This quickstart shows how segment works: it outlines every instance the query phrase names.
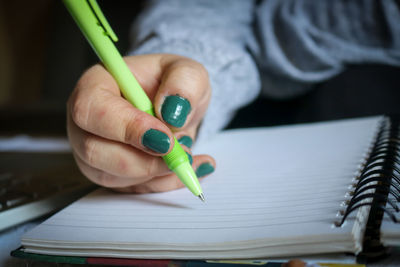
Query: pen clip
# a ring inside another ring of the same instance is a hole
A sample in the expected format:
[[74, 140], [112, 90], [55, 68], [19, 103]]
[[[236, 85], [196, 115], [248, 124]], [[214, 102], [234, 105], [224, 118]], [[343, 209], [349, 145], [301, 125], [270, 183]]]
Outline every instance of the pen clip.
[[88, 0], [88, 3], [92, 10], [99, 23], [99, 27], [100, 25], [104, 30], [108, 37], [109, 36], [110, 37], [112, 41], [117, 42], [118, 40], [118, 38], [107, 21], [96, 0]]

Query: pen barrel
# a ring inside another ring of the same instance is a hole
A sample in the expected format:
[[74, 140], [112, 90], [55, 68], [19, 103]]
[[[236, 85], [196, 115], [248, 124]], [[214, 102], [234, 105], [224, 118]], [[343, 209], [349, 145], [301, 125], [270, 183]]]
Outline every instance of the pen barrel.
[[86, 1], [72, 0], [64, 0], [65, 5], [76, 22], [87, 40], [108, 71], [113, 76], [119, 87], [124, 97], [137, 108], [154, 116], [153, 106], [150, 100], [135, 78], [112, 41], [96, 17], [88, 4], [82, 4]]

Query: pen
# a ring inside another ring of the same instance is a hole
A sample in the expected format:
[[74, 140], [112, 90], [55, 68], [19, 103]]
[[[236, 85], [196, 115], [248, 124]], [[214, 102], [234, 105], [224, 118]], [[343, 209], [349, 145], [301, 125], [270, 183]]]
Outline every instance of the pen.
[[[127, 100], [137, 108], [155, 117], [154, 109], [152, 103], [131, 72], [113, 43], [119, 40], [108, 23], [96, 1], [97, 0], [64, 0], [63, 2], [86, 38], [106, 68], [111, 74], [116, 81], [122, 93]], [[197, 177], [190, 163], [187, 155], [174, 136], [174, 146], [170, 153], [162, 157], [171, 171], [172, 170], [190, 191], [204, 202], [204, 196]]]

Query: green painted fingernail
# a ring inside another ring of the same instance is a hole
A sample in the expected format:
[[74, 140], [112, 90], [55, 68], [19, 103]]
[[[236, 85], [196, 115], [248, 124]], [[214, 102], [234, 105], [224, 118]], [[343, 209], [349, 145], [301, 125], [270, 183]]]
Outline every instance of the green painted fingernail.
[[158, 130], [153, 129], [149, 129], [151, 130], [146, 131], [142, 138], [142, 144], [146, 147], [158, 153], [165, 153], [169, 150], [170, 144], [170, 140], [167, 134], [164, 133]]
[[161, 113], [164, 120], [166, 122], [171, 125], [175, 127], [182, 127], [184, 124], [189, 113], [191, 109], [191, 107], [190, 102], [186, 99], [177, 95], [173, 96], [170, 96], [166, 97], [163, 104], [162, 103]]
[[190, 164], [192, 165], [193, 161], [193, 159], [190, 153], [186, 152], [186, 153], [188, 156]]
[[202, 164], [197, 168], [196, 173], [197, 177], [202, 177], [207, 175], [213, 172], [214, 171], [214, 167], [210, 164], [208, 163], [204, 163]]
[[191, 148], [192, 144], [193, 144], [193, 140], [188, 136], [182, 136], [179, 140], [178, 138], [178, 142], [183, 145], [184, 145], [189, 148]]

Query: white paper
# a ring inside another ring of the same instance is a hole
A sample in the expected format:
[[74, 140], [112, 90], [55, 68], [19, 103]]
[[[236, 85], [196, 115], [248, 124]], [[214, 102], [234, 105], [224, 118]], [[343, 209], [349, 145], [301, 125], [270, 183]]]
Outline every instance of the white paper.
[[305, 254], [322, 252], [355, 251], [352, 230], [355, 213], [351, 215], [343, 227], [334, 227], [333, 223], [341, 218], [337, 216], [343, 201], [349, 198], [346, 194], [373, 140], [379, 118], [369, 118], [284, 127], [238, 130], [222, 133], [211, 140], [196, 146], [196, 152], [213, 154], [217, 163], [216, 171], [201, 183], [207, 201], [203, 204], [186, 189], [163, 193], [139, 195], [116, 194], [104, 189], [98, 190], [61, 211], [24, 236], [22, 243], [29, 252], [42, 252], [66, 255], [86, 255], [155, 258], [223, 258], [254, 257]]

